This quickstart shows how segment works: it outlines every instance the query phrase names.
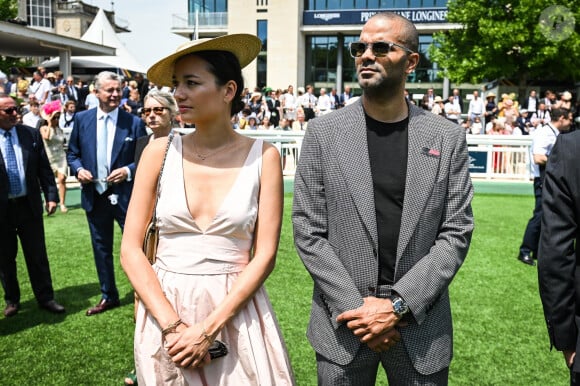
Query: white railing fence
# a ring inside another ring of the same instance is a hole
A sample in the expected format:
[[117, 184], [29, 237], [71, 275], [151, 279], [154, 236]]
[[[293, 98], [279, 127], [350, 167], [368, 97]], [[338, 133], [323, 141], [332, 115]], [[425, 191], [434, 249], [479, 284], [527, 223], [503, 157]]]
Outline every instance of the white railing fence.
[[[467, 140], [470, 159], [470, 171], [473, 178], [519, 180], [528, 181], [531, 177], [529, 152], [532, 139], [528, 136], [513, 136], [503, 135], [499, 136], [483, 135], [467, 135]], [[282, 154], [284, 175], [293, 175], [298, 161], [304, 132], [267, 130], [240, 130], [239, 133], [255, 138], [261, 138], [275, 145]]]
[[[514, 180], [529, 181], [532, 177], [530, 167], [530, 154], [531, 140], [530, 136], [488, 135], [466, 135], [470, 160], [470, 171], [472, 178], [478, 178], [490, 180]], [[300, 153], [304, 132], [294, 131], [268, 130], [239, 130], [238, 133], [254, 138], [260, 138], [273, 144], [281, 154], [283, 171], [285, 176], [292, 176], [295, 172]], [[75, 178], [69, 174], [68, 183], [76, 182]], [[192, 132], [191, 129], [176, 129], [184, 133]]]

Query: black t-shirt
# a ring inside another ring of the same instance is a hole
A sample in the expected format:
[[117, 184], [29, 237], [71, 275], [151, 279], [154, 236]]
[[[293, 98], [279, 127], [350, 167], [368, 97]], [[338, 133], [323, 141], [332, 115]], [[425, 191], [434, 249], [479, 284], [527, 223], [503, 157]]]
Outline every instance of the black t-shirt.
[[370, 162], [374, 191], [376, 216], [379, 246], [379, 284], [393, 284], [397, 249], [401, 221], [406, 179], [408, 148], [408, 118], [396, 123], [386, 123], [377, 121], [366, 115], [367, 137]]

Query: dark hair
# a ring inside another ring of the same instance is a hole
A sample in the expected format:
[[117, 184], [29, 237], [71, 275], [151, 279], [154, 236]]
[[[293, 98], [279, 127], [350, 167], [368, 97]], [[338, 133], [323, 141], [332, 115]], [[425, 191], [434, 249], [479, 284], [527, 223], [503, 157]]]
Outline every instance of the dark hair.
[[570, 113], [570, 111], [569, 109], [561, 108], [552, 108], [550, 113], [551, 117], [551, 121], [558, 121], [560, 117], [568, 117]]
[[216, 78], [216, 84], [219, 86], [224, 86], [227, 82], [231, 80], [235, 82], [237, 86], [237, 89], [231, 105], [231, 115], [237, 114], [239, 112], [244, 108], [245, 104], [242, 99], [241, 95], [244, 88], [244, 82], [240, 64], [236, 56], [230, 52], [224, 51], [210, 50], [208, 51], [202, 51], [194, 53], [193, 55], [200, 57], [208, 63], [208, 71], [212, 73]]
[[401, 24], [401, 29], [398, 36], [402, 44], [414, 52], [418, 52], [419, 44], [419, 35], [417, 30], [414, 24], [408, 19], [398, 14], [391, 12], [381, 12], [376, 14], [371, 18], [382, 18], [390, 22], [395, 21], [399, 21]]

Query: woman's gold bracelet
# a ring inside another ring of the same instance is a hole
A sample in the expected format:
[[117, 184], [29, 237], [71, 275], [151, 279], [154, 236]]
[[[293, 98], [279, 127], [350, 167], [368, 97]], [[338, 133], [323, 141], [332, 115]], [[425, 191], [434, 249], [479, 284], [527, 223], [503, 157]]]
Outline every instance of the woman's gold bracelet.
[[168, 334], [176, 332], [176, 328], [183, 323], [181, 319], [178, 319], [178, 320], [170, 324], [164, 329], [163, 329], [161, 333], [162, 337], [164, 337]]

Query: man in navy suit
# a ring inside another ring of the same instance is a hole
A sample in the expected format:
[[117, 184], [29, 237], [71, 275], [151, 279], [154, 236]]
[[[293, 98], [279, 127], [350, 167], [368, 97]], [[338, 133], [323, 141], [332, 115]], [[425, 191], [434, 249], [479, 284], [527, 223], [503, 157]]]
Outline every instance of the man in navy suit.
[[65, 308], [55, 301], [45, 241], [41, 190], [44, 194], [48, 215], [54, 213], [58, 197], [54, 176], [49, 163], [39, 131], [27, 126], [17, 124], [17, 108], [13, 99], [0, 91], [0, 280], [5, 293], [6, 307], [3, 313], [7, 318], [16, 315], [20, 308], [20, 291], [18, 282], [16, 261], [18, 244], [17, 238], [20, 239], [32, 289], [40, 307], [54, 313], [65, 313]]
[[88, 317], [119, 306], [119, 294], [115, 283], [113, 249], [114, 220], [123, 229], [135, 173], [134, 155], [137, 138], [146, 135], [144, 123], [141, 119], [118, 108], [122, 96], [121, 79], [116, 73], [104, 71], [95, 76], [95, 87], [99, 101], [98, 108], [81, 112], [76, 115], [69, 143], [67, 158], [70, 168], [82, 185], [81, 196], [81, 204], [86, 213], [91, 235], [93, 250], [102, 296], [98, 304], [86, 311]]

